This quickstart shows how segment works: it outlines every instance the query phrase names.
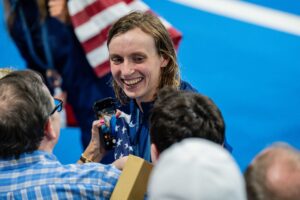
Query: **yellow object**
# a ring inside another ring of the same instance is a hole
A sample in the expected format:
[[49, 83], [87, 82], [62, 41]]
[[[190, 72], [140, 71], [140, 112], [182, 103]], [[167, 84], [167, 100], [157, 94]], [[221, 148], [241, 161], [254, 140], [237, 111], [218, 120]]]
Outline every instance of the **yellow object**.
[[121, 174], [114, 190], [111, 197], [111, 200], [137, 200], [144, 199], [145, 194], [146, 194], [149, 176], [152, 169], [153, 165], [143, 159], [140, 158], [132, 155], [129, 155], [128, 159]]

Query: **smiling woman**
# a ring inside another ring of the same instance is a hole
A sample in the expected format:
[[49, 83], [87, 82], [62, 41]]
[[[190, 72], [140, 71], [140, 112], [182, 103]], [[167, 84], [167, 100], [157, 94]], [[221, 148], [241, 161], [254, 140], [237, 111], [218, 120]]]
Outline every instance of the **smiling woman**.
[[[180, 82], [179, 68], [177, 62], [176, 52], [171, 39], [165, 27], [158, 18], [151, 14], [145, 14], [137, 12], [134, 12], [121, 18], [114, 24], [109, 33], [107, 42], [110, 58], [111, 69], [114, 79], [114, 88], [117, 96], [122, 103], [127, 101], [123, 98], [125, 93], [125, 97], [136, 98], [131, 96], [121, 87], [125, 85], [119, 83], [124, 82], [124, 78], [128, 79], [128, 74], [139, 69], [138, 72], [143, 76], [137, 76], [136, 71], [134, 76], [130, 75], [129, 80], [140, 77], [142, 82], [144, 79], [147, 84], [149, 78], [152, 78], [156, 85], [156, 89], [149, 91], [152, 95], [148, 101], [154, 99], [155, 90], [167, 86], [179, 87]], [[116, 65], [120, 65], [123, 69], [120, 71], [117, 70]], [[123, 73], [121, 77], [119, 77], [119, 72]], [[149, 77], [145, 77], [147, 73]], [[129, 72], [125, 70], [131, 70]]]
[[168, 59], [161, 55], [158, 55], [155, 46], [154, 39], [149, 35], [145, 33], [139, 28], [134, 28], [134, 29], [116, 37], [112, 40], [109, 46], [111, 69], [115, 81], [128, 97], [135, 99], [141, 109], [141, 102], [147, 102], [152, 101], [158, 88], [161, 69], [167, 65]]
[[114, 89], [116, 96], [124, 106], [128, 106], [129, 114], [127, 118], [119, 117], [113, 130], [116, 130], [117, 141], [117, 145], [114, 152], [114, 160], [125, 155], [132, 154], [142, 157], [146, 160], [151, 161], [150, 154], [150, 144], [148, 118], [150, 109], [151, 109], [155, 100], [158, 90], [166, 86], [170, 86], [175, 88], [196, 91], [189, 84], [180, 80], [179, 69], [175, 50], [171, 39], [165, 27], [157, 17], [151, 14], [133, 12], [121, 18], [114, 24], [109, 32], [107, 45], [109, 52], [110, 62], [113, 79]]

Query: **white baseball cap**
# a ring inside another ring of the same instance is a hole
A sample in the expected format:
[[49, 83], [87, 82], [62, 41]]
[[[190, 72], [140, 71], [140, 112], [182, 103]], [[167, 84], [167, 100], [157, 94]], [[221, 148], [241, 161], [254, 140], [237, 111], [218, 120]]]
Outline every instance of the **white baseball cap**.
[[182, 200], [186, 199], [193, 200], [246, 200], [246, 190], [243, 176], [239, 168], [233, 158], [223, 147], [219, 145], [204, 139], [194, 138], [188, 138], [179, 143], [174, 144], [170, 148], [165, 150], [160, 156], [158, 161], [151, 174], [148, 187], [148, 191], [149, 199], [156, 200]]

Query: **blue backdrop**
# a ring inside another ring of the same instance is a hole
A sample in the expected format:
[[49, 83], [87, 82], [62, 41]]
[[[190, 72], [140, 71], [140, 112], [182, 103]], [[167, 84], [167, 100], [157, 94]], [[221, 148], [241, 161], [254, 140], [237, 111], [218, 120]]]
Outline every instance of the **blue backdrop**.
[[[243, 171], [257, 152], [276, 141], [285, 141], [300, 149], [300, 142], [298, 138], [300, 130], [300, 96], [299, 92], [300, 86], [299, 80], [300, 70], [300, 36], [293, 35], [248, 23], [189, 7], [166, 0], [145, 0], [155, 11], [164, 17], [183, 33], [183, 37], [178, 54], [183, 79], [189, 81], [202, 93], [211, 97], [222, 111], [226, 122], [226, 133], [229, 141], [234, 148], [233, 154]], [[82, 150], [79, 141], [79, 131], [75, 128], [62, 129], [61, 139], [54, 151], [63, 163], [76, 162]], [[1, 4], [0, 23], [0, 43], [1, 47], [0, 62], [0, 67], [11, 66], [24, 69], [24, 62], [6, 33], [3, 18]], [[277, 1], [268, 1], [248, 0], [252, 3], [294, 14], [300, 18], [300, 2], [295, 0]]]

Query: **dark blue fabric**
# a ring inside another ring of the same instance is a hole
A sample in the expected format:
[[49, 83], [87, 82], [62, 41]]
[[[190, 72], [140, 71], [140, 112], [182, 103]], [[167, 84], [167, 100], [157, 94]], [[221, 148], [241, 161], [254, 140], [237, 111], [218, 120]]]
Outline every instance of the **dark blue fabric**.
[[[48, 29], [49, 43], [53, 59], [55, 68], [61, 75], [63, 79], [63, 88], [67, 93], [67, 100], [72, 106], [77, 120], [82, 133], [82, 140], [84, 148], [89, 142], [91, 133], [90, 132], [94, 115], [92, 108], [93, 104], [95, 101], [109, 96], [114, 97], [114, 93], [111, 84], [111, 73], [102, 78], [96, 77], [85, 56], [85, 54], [70, 25], [66, 25], [54, 18], [48, 16], [45, 20]], [[45, 56], [43, 52], [43, 43], [41, 37], [41, 32], [39, 20], [39, 14], [37, 10], [36, 0], [27, 0], [25, 1], [20, 1], [19, 6], [22, 6], [25, 14], [27, 23], [34, 42], [34, 48], [41, 59], [45, 60]], [[19, 15], [16, 12], [16, 17], [11, 29], [11, 35], [26, 63], [28, 68], [38, 71], [45, 77], [45, 70], [38, 66], [34, 61], [30, 55], [26, 44], [26, 40]]]

